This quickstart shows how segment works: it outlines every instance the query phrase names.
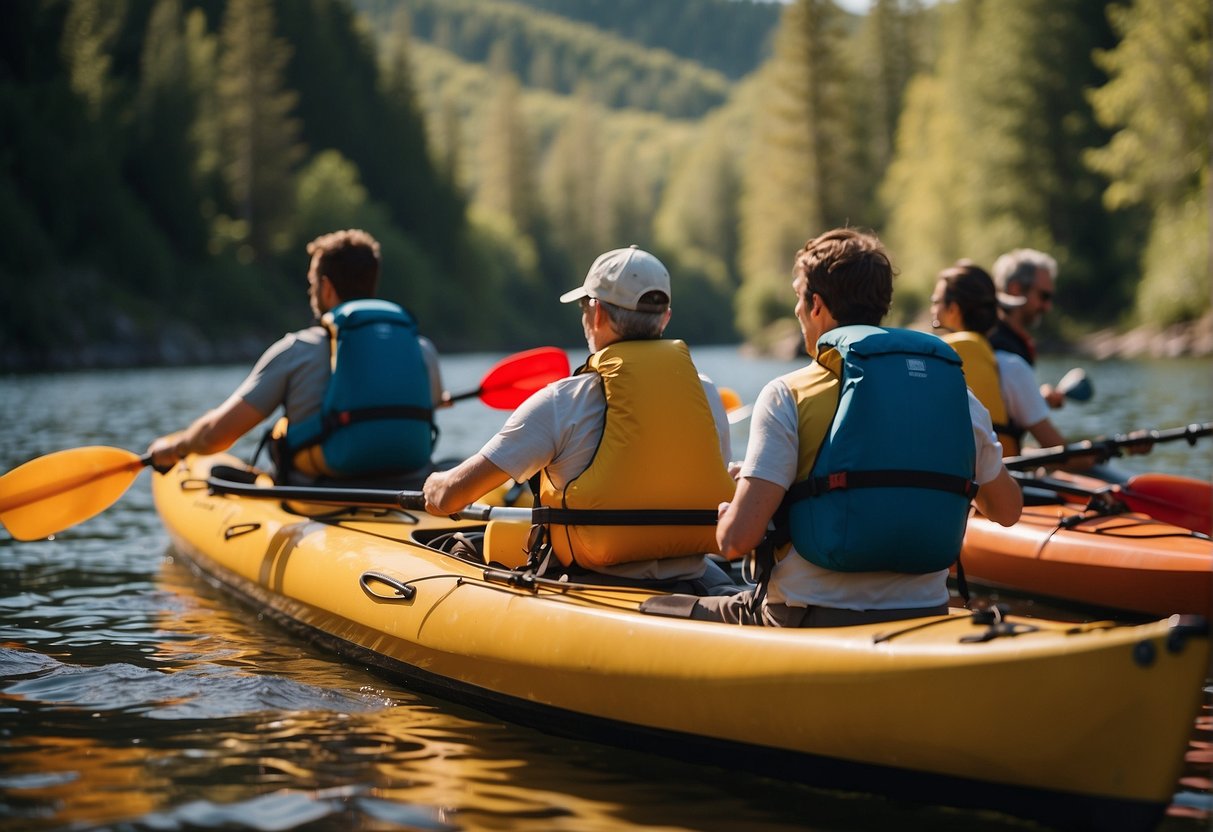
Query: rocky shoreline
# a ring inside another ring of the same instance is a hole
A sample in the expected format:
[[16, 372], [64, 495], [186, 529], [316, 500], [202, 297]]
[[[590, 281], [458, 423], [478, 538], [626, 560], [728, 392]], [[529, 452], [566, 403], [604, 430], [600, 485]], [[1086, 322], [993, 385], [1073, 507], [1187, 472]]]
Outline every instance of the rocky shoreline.
[[1076, 351], [1096, 359], [1146, 357], [1151, 358], [1206, 357], [1213, 355], [1213, 312], [1197, 321], [1174, 325], [1166, 328], [1144, 327], [1121, 333], [1114, 330], [1102, 330], [1083, 337], [1076, 346]]
[[[213, 343], [194, 327], [184, 326], [164, 333], [156, 340], [132, 337], [80, 346], [44, 350], [6, 348], [0, 356], [0, 374], [13, 374], [141, 367], [188, 366], [206, 364], [251, 363], [273, 339], [247, 334]], [[1207, 357], [1213, 356], [1213, 312], [1198, 320], [1165, 328], [1141, 327], [1123, 332], [1112, 329], [1098, 330], [1069, 343], [1050, 340], [1040, 342], [1041, 353], [1081, 355], [1092, 359]], [[803, 353], [800, 331], [794, 322], [789, 320], [776, 323], [762, 342], [742, 344], [742, 353], [792, 360]]]

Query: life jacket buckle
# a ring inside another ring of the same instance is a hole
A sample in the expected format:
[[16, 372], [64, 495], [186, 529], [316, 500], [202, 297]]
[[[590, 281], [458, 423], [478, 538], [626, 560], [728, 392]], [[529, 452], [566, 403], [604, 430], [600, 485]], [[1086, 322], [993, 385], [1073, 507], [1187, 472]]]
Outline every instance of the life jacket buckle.
[[828, 475], [827, 486], [828, 490], [844, 489], [847, 488], [847, 472], [835, 472]]

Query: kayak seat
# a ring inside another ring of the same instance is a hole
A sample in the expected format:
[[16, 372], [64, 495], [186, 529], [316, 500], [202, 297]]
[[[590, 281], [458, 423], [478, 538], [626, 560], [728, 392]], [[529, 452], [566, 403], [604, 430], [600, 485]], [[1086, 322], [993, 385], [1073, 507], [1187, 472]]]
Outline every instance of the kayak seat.
[[248, 485], [254, 484], [261, 473], [255, 469], [247, 468], [238, 468], [234, 466], [222, 465], [214, 465], [210, 471], [210, 477], [220, 480]]

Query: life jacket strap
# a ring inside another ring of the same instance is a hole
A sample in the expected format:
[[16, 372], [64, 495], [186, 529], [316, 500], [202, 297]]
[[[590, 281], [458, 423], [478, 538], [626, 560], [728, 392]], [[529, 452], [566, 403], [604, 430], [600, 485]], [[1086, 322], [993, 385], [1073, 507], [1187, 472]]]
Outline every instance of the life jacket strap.
[[717, 521], [717, 511], [712, 509], [568, 509], [548, 507], [538, 507], [533, 510], [534, 522], [538, 524], [614, 526], [715, 525]]
[[293, 455], [305, 449], [322, 443], [339, 430], [352, 424], [375, 420], [398, 419], [410, 419], [428, 423], [431, 427], [431, 442], [437, 442], [438, 430], [433, 420], [433, 410], [417, 406], [399, 405], [362, 408], [356, 410], [338, 411], [325, 414], [321, 423], [321, 429], [317, 434], [302, 442], [292, 443], [287, 441], [288, 436], [283, 437], [285, 456]]
[[977, 495], [978, 485], [975, 481], [964, 477], [936, 472], [912, 470], [877, 470], [873, 471], [846, 471], [834, 472], [824, 476], [812, 477], [794, 484], [789, 490], [785, 498], [785, 505], [806, 497], [816, 497], [836, 490], [852, 488], [926, 488], [961, 495], [971, 499]]
[[409, 419], [433, 423], [433, 409], [414, 406], [399, 405], [397, 406], [382, 406], [332, 412], [325, 415], [322, 435], [326, 436], [338, 428], [361, 422], [388, 419]]

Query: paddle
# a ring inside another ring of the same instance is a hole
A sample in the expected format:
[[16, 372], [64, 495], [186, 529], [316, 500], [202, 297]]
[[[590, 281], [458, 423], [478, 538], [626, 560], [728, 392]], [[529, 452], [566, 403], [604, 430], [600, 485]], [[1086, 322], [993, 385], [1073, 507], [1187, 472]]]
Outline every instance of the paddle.
[[570, 366], [567, 355], [563, 350], [555, 347], [540, 347], [511, 355], [501, 360], [486, 373], [477, 389], [451, 396], [451, 402], [478, 397], [488, 406], [497, 409], [514, 409], [524, 402], [528, 397], [551, 382], [570, 375]]
[[1073, 495], [1088, 498], [1094, 505], [1114, 510], [1126, 510], [1148, 515], [1158, 521], [1208, 535], [1213, 534], [1213, 484], [1199, 479], [1165, 474], [1145, 474], [1130, 478], [1126, 483], [1089, 486], [1082, 483], [1085, 478], [1063, 480], [1050, 477], [1037, 477], [1024, 472], [1014, 471], [1012, 475], [1022, 487], [1040, 488], [1063, 495]]
[[[271, 499], [335, 506], [393, 508], [412, 511], [425, 511], [425, 496], [419, 491], [312, 486], [263, 486], [232, 481], [212, 477], [207, 480], [208, 488], [214, 493], [252, 498]], [[532, 508], [489, 506], [473, 504], [451, 516], [456, 519], [487, 521], [491, 519], [530, 520], [535, 512]]]
[[1119, 455], [1122, 448], [1180, 440], [1184, 440], [1193, 445], [1197, 438], [1213, 434], [1213, 422], [1190, 424], [1184, 427], [1161, 430], [1140, 431], [1045, 448], [1037, 452], [1004, 458], [1004, 464], [1010, 470], [1026, 470], [1053, 463], [1063, 463], [1075, 457], [1086, 456], [1097, 456], [1101, 461]]
[[1131, 510], [1147, 514], [1158, 520], [1213, 536], [1213, 483], [1195, 478], [1158, 473], [1147, 473], [1132, 477], [1120, 487], [1122, 498]]
[[1093, 395], [1093, 387], [1083, 368], [1073, 368], [1063, 376], [1054, 389], [1073, 401], [1082, 402], [1089, 401]]
[[[0, 477], [0, 521], [16, 540], [34, 540], [46, 537], [95, 516], [109, 507], [121, 497], [150, 459], [119, 448], [100, 446], [89, 446], [50, 453], [25, 463]], [[489, 370], [476, 390], [453, 396], [451, 402], [477, 397], [490, 407], [512, 410], [547, 383], [569, 375], [569, 361], [564, 351], [554, 347], [542, 347], [507, 356]]]
[[150, 464], [150, 456], [140, 456], [122, 449], [103, 446], [87, 446], [48, 454], [29, 461], [0, 477], [0, 521], [16, 540], [33, 540], [43, 538], [83, 521], [105, 510], [122, 496], [144, 466]]

